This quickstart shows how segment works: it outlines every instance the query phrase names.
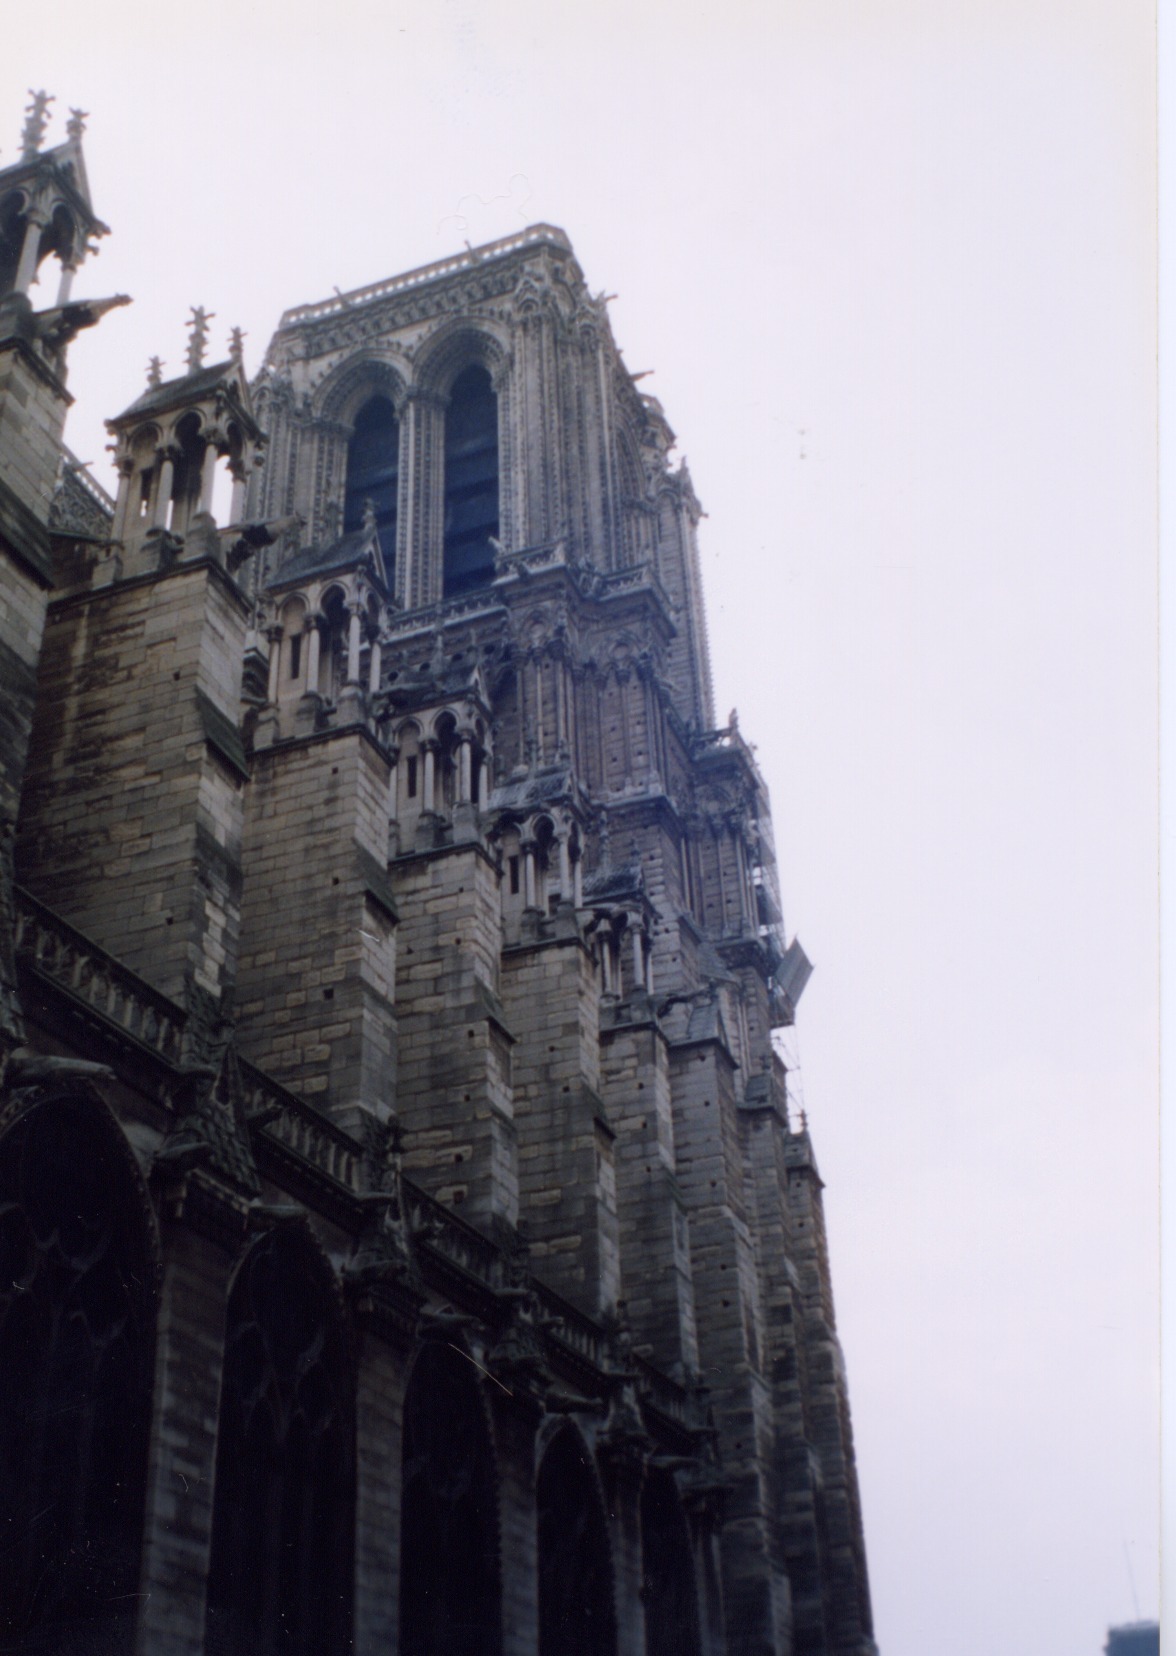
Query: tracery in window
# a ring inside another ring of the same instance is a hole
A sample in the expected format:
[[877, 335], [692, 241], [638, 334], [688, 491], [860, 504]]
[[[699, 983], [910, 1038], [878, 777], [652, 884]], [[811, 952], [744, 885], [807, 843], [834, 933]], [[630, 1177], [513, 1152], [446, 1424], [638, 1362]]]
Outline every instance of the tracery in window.
[[538, 1478], [539, 1656], [616, 1656], [616, 1632], [609, 1545], [605, 1516], [585, 1444], [577, 1433], [567, 1427], [558, 1434], [543, 1456]]
[[341, 1316], [335, 1304], [327, 1267], [309, 1240], [294, 1230], [279, 1228], [255, 1243], [239, 1271], [229, 1299], [218, 1443], [209, 1585], [207, 1650], [214, 1656], [309, 1656], [349, 1649], [355, 1482], [353, 1388]]
[[461, 372], [451, 389], [445, 423], [443, 595], [448, 598], [490, 582], [494, 576], [494, 550], [489, 541], [499, 535], [499, 481], [497, 397], [486, 369], [475, 364]]
[[66, 1094], [46, 1098], [22, 1114], [0, 1141], [0, 1649], [25, 1653], [101, 1652], [103, 1656], [122, 1656], [132, 1648], [137, 1606], [152, 1379], [154, 1284], [145, 1202], [116, 1129], [93, 1099]]
[[423, 1348], [412, 1372], [404, 1407], [402, 1526], [400, 1569], [400, 1656], [498, 1656], [501, 1651], [501, 1594], [498, 1562], [495, 1471], [492, 1446], [480, 1398], [475, 1368], [462, 1353], [438, 1343]]

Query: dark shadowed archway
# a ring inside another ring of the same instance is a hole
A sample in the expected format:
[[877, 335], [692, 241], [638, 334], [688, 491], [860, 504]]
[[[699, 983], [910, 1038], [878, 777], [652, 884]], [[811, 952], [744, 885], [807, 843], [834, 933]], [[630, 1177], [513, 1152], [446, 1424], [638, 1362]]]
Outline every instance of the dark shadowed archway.
[[0, 1139], [0, 1650], [30, 1656], [122, 1656], [131, 1649], [136, 1616], [151, 1400], [155, 1302], [155, 1255], [149, 1202], [128, 1145], [104, 1105], [83, 1090], [47, 1093], [17, 1117]]
[[286, 1226], [258, 1240], [243, 1261], [230, 1294], [218, 1438], [206, 1649], [213, 1656], [332, 1656], [350, 1647], [354, 1505], [355, 1499], [353, 1378], [343, 1321], [328, 1263], [302, 1230]]
[[616, 1633], [611, 1562], [605, 1514], [586, 1444], [577, 1432], [568, 1427], [557, 1434], [543, 1456], [538, 1477], [539, 1656], [616, 1656]]
[[671, 1474], [656, 1469], [649, 1472], [641, 1497], [642, 1566], [647, 1656], [701, 1656], [698, 1609], [688, 1524]]
[[499, 1656], [502, 1646], [496, 1474], [493, 1449], [474, 1366], [463, 1354], [442, 1343], [424, 1346], [413, 1367], [405, 1401], [403, 1439], [402, 1532], [400, 1562], [400, 1656]]

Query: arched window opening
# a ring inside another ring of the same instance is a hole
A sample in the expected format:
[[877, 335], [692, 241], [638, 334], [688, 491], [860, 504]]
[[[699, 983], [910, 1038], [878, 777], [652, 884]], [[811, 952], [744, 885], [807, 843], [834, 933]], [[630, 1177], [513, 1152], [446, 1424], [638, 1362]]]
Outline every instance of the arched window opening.
[[501, 1598], [496, 1519], [496, 1481], [492, 1446], [473, 1366], [459, 1353], [443, 1345], [426, 1345], [414, 1366], [405, 1402], [403, 1446], [402, 1529], [400, 1564], [400, 1656], [498, 1656], [501, 1651]]
[[101, 1119], [101, 1107], [86, 1097], [65, 1095], [39, 1102], [18, 1118], [0, 1144], [0, 1649], [30, 1653], [91, 1652], [120, 1656], [132, 1648], [137, 1606], [151, 1395], [155, 1306], [146, 1201], [113, 1124]]
[[698, 1610], [688, 1525], [671, 1474], [655, 1470], [649, 1473], [641, 1495], [642, 1566], [647, 1656], [701, 1656]]
[[562, 1430], [545, 1453], [538, 1476], [539, 1656], [615, 1656], [616, 1634], [610, 1557], [605, 1517], [585, 1447], [577, 1432]]
[[307, 1239], [295, 1232], [277, 1230], [258, 1241], [242, 1264], [229, 1299], [219, 1424], [208, 1601], [207, 1648], [211, 1656], [305, 1656], [349, 1649], [354, 1505], [355, 1500], [353, 1390], [344, 1331], [325, 1265]]
[[165, 526], [178, 535], [184, 533], [190, 518], [197, 511], [200, 499], [205, 445], [199, 417], [195, 412], [184, 416], [177, 425], [175, 439], [178, 449], [175, 467], [170, 514]]
[[341, 588], [333, 587], [323, 597], [321, 607], [325, 622], [320, 671], [320, 688], [330, 701], [337, 701], [347, 678], [349, 616], [345, 596]]
[[551, 880], [556, 852], [554, 827], [549, 817], [541, 817], [535, 822], [534, 835], [536, 906], [542, 913], [547, 913], [550, 905]]
[[372, 396], [359, 411], [348, 447], [343, 529], [346, 534], [362, 527], [366, 501], [372, 500], [382, 550], [389, 565], [395, 553], [398, 497], [400, 428], [392, 403], [385, 395]]
[[448, 598], [493, 581], [494, 551], [489, 539], [499, 535], [499, 482], [497, 398], [486, 369], [473, 365], [460, 373], [451, 390], [445, 427], [443, 595]]

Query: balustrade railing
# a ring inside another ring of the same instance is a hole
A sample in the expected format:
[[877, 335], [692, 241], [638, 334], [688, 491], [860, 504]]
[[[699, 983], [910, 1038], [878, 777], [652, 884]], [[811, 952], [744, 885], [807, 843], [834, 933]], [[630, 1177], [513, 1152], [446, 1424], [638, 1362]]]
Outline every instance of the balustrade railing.
[[347, 1190], [357, 1192], [361, 1187], [362, 1147], [349, 1133], [312, 1104], [286, 1088], [245, 1060], [238, 1060], [247, 1119], [255, 1119], [257, 1131], [281, 1144]]
[[173, 1003], [66, 922], [60, 919], [23, 888], [16, 888], [15, 946], [18, 959], [27, 960], [39, 973], [169, 1063], [179, 1062], [184, 1016]]

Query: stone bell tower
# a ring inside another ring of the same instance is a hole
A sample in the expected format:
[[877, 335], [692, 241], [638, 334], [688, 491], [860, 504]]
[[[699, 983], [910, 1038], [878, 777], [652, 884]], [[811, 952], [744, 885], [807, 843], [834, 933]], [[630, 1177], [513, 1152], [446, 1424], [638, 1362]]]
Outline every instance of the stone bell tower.
[[[257, 418], [270, 434], [270, 464], [249, 479], [248, 516], [300, 524], [255, 560], [249, 578], [271, 653], [254, 744], [276, 801], [256, 843], [282, 894], [250, 972], [264, 1057], [350, 1122], [395, 1103], [406, 1174], [482, 1228], [525, 1226], [534, 1272], [581, 1314], [620, 1318], [639, 1356], [709, 1389], [725, 1494], [722, 1600], [730, 1651], [864, 1654], [874, 1649], [843, 1367], [833, 1321], [817, 1173], [807, 1133], [794, 1124], [772, 1031], [790, 1023], [810, 969], [802, 948], [784, 934], [766, 788], [735, 717], [715, 728], [696, 535], [701, 509], [663, 409], [637, 387], [562, 230], [538, 224], [504, 240], [284, 315], [253, 388]], [[263, 985], [275, 958], [285, 961], [284, 1008]]]

